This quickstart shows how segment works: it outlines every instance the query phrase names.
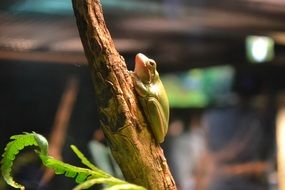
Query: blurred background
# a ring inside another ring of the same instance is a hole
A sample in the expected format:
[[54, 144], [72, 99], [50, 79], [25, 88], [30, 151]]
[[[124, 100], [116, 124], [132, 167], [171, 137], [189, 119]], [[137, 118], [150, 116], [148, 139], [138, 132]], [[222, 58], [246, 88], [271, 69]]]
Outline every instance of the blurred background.
[[[102, 0], [106, 23], [114, 40], [117, 49], [124, 57], [130, 70], [134, 69], [134, 57], [136, 53], [141, 52], [156, 60], [159, 72], [168, 93], [171, 109], [169, 132], [166, 140], [162, 145], [179, 190], [242, 190], [285, 189], [281, 179], [285, 177], [284, 154], [281, 149], [285, 144], [284, 140], [285, 115], [284, 111], [285, 103], [285, 0], [119, 0]], [[99, 128], [99, 121], [91, 79], [76, 25], [70, 0], [0, 0], [0, 147], [2, 151], [10, 136], [25, 131], [35, 131], [48, 137], [50, 144], [50, 153], [57, 158], [75, 164], [79, 163], [69, 148], [69, 144], [75, 144], [94, 162], [101, 168], [120, 177], [121, 173], [111, 158], [103, 135]], [[71, 179], [53, 175], [48, 171], [41, 169], [36, 157], [31, 151], [25, 151], [16, 161], [14, 174], [18, 181], [26, 185], [27, 189], [70, 189], [75, 186]], [[9, 189], [1, 178], [0, 189]]]

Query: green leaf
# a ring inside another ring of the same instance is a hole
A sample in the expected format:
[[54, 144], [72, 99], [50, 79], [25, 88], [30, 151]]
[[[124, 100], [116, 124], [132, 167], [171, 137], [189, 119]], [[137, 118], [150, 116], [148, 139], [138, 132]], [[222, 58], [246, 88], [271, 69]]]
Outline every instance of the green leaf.
[[120, 185], [116, 185], [106, 188], [102, 189], [104, 190], [146, 190], [146, 189], [140, 186], [139, 186], [132, 184], [118, 184]]
[[76, 182], [80, 184], [73, 189], [76, 190], [85, 189], [97, 184], [105, 184], [109, 186], [106, 190], [145, 190], [145, 188], [127, 182], [116, 178], [105, 172], [99, 169], [95, 166], [73, 145], [71, 147], [74, 152], [78, 157], [84, 165], [90, 168], [84, 168], [71, 165], [55, 159], [48, 155], [48, 143], [45, 137], [34, 132], [32, 133], [26, 133], [18, 135], [15, 135], [10, 138], [11, 140], [6, 146], [4, 152], [2, 156], [1, 165], [1, 169], [2, 175], [5, 181], [11, 186], [22, 190], [26, 189], [24, 186], [15, 182], [11, 174], [13, 163], [16, 157], [22, 149], [28, 146], [35, 146], [39, 148], [39, 152], [36, 148], [36, 152], [39, 156], [42, 162], [45, 166], [54, 170], [56, 174], [62, 174], [67, 177], [74, 178]]

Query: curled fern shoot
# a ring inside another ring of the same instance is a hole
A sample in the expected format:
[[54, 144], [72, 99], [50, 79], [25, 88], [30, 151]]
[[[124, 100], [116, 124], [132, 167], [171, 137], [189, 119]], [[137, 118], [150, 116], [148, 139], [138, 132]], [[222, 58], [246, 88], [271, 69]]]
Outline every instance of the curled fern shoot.
[[2, 175], [4, 179], [10, 186], [23, 190], [26, 188], [19, 183], [15, 182], [11, 174], [12, 166], [16, 156], [23, 149], [28, 146], [33, 146], [37, 147], [36, 152], [39, 156], [42, 162], [45, 166], [54, 170], [55, 174], [62, 174], [69, 178], [73, 178], [79, 185], [74, 188], [74, 190], [79, 190], [88, 188], [96, 184], [103, 184], [107, 185], [106, 190], [122, 190], [126, 189], [133, 190], [145, 190], [145, 188], [127, 182], [116, 178], [99, 169], [95, 166], [73, 145], [71, 147], [75, 154], [76, 154], [83, 164], [89, 168], [84, 168], [71, 165], [55, 159], [48, 155], [48, 143], [45, 137], [34, 132], [32, 133], [26, 133], [19, 135], [12, 136], [10, 139], [11, 140], [6, 146], [4, 152], [2, 156], [1, 165], [1, 169]]
[[9, 185], [15, 188], [21, 189], [25, 189], [24, 186], [14, 181], [14, 180], [11, 175], [12, 165], [13, 167], [13, 162], [20, 151], [26, 147], [31, 146], [38, 146], [42, 148], [43, 148], [43, 154], [45, 150], [45, 148], [41, 146], [44, 144], [39, 145], [37, 140], [35, 138], [41, 139], [41, 141], [44, 137], [38, 134], [34, 133], [23, 133], [23, 134], [11, 136], [10, 139], [11, 141], [6, 146], [2, 155], [1, 166], [1, 172], [4, 179]]

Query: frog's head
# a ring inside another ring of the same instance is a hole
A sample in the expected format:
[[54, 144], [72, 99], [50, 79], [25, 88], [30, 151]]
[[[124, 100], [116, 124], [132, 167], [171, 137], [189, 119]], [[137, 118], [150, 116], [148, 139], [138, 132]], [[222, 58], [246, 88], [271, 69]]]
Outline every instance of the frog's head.
[[156, 68], [156, 64], [154, 60], [150, 59], [143, 54], [142, 53], [138, 53], [136, 56], [135, 61], [135, 68], [134, 72], [140, 80], [144, 83], [151, 83], [152, 80], [155, 74]]

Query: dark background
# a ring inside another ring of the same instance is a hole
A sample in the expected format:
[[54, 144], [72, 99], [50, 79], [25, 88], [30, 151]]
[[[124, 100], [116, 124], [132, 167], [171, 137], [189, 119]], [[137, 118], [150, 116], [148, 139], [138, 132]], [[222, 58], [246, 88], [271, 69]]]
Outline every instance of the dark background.
[[[248, 104], [255, 102], [257, 96], [261, 95], [265, 97], [266, 104], [264, 109], [258, 108], [258, 112], [263, 117], [261, 129], [262, 133], [267, 135], [262, 145], [266, 144], [265, 148], [272, 150], [262, 154], [263, 159], [274, 157], [274, 145], [275, 119], [278, 109], [278, 95], [285, 90], [285, 2], [281, 0], [270, 1], [266, 0], [159, 0], [152, 1], [147, 0], [102, 0], [106, 22], [118, 50], [124, 57], [130, 70], [134, 68], [134, 57], [136, 53], [141, 52], [156, 60], [159, 66], [159, 71], [162, 75], [177, 72], [184, 72], [194, 68], [206, 68], [219, 65], [229, 65], [234, 68], [235, 72], [230, 92], [238, 94]], [[63, 154], [66, 161], [75, 162], [68, 145], [75, 144], [88, 156], [86, 145], [92, 137], [93, 131], [99, 127], [99, 122], [91, 78], [77, 30], [70, 1], [64, 0], [59, 1], [53, 0], [1, 0], [0, 5], [0, 147], [1, 151], [11, 135], [20, 133], [24, 131], [36, 131], [48, 137], [51, 130], [58, 105], [65, 86], [68, 79], [73, 76], [77, 77], [80, 82], [78, 95], [73, 109]], [[245, 40], [247, 35], [265, 35], [273, 38], [275, 42], [275, 55], [272, 61], [259, 64], [251, 64], [246, 57]], [[171, 108], [171, 121], [180, 118], [186, 125], [191, 120], [189, 116], [195, 114], [202, 115], [216, 108], [215, 102], [203, 108]], [[171, 137], [164, 145], [168, 156], [167, 148], [171, 141]]]

